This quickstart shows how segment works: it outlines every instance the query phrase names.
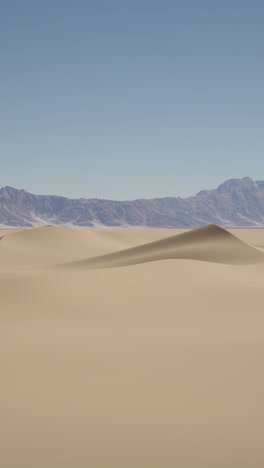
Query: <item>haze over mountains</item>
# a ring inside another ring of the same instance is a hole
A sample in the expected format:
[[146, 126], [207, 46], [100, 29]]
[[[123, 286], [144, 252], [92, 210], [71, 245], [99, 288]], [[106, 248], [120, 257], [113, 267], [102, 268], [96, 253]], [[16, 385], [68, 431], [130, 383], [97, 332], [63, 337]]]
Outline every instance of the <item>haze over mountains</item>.
[[36, 195], [7, 186], [0, 189], [0, 225], [16, 227], [36, 227], [48, 224], [85, 227], [116, 226], [125, 226], [172, 227], [197, 227], [207, 224], [213, 223], [226, 227], [264, 227], [264, 181], [254, 181], [248, 177], [241, 179], [232, 179], [225, 182], [215, 189], [211, 190], [204, 190], [189, 198], [171, 197], [148, 199], [139, 199], [131, 201], [116, 201], [101, 199], [70, 199], [65, 197], [50, 195]]

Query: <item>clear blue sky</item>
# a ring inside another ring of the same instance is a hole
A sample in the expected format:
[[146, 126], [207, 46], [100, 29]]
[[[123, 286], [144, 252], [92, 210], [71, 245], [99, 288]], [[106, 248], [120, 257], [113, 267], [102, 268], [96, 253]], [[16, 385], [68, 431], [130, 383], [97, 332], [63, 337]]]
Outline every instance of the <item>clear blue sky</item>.
[[1, 59], [0, 111], [1, 152], [0, 186], [10, 185], [36, 193], [52, 193], [75, 197], [93, 197], [119, 199], [168, 196], [187, 196], [205, 188], [212, 188], [228, 178], [248, 176], [259, 180], [264, 178], [264, 0], [8, 0], [1, 2], [0, 37]]

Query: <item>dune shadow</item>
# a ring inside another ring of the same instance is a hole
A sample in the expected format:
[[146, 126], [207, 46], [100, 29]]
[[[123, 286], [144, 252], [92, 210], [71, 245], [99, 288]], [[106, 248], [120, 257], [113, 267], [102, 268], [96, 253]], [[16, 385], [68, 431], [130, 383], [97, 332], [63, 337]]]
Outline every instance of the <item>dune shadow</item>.
[[202, 261], [233, 265], [244, 265], [264, 263], [264, 253], [245, 243], [224, 229], [216, 225], [209, 225], [163, 239], [127, 249], [108, 254], [53, 266], [53, 268], [66, 269], [94, 269], [113, 268], [164, 260], [172, 260], [181, 259]]

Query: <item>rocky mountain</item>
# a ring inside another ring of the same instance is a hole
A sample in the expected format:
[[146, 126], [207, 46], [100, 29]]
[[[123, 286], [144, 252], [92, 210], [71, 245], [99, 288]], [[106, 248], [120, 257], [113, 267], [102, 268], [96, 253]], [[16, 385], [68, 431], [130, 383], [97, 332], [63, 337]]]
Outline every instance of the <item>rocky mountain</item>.
[[18, 227], [34, 227], [49, 224], [59, 225], [96, 227], [103, 226], [138, 226], [161, 227], [198, 227], [206, 224], [213, 223], [226, 227], [264, 227], [264, 181], [254, 181], [248, 177], [241, 179], [232, 179], [225, 182], [215, 189], [211, 190], [204, 190], [189, 198], [171, 197], [151, 199], [141, 199], [130, 201], [116, 201], [100, 199], [70, 199], [65, 197], [49, 195], [36, 195], [7, 186], [0, 189], [0, 225]]

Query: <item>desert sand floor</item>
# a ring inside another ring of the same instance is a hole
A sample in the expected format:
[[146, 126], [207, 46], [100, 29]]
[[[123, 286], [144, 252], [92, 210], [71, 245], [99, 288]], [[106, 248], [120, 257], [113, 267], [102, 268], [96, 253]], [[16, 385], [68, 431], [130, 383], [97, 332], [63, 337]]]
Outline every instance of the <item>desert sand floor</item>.
[[229, 232], [212, 225], [197, 230], [127, 229], [88, 230], [59, 227], [46, 227], [21, 231], [0, 230], [0, 366], [1, 378], [0, 401], [0, 467], [8, 468], [264, 468], [264, 372], [264, 230], [234, 230]]

